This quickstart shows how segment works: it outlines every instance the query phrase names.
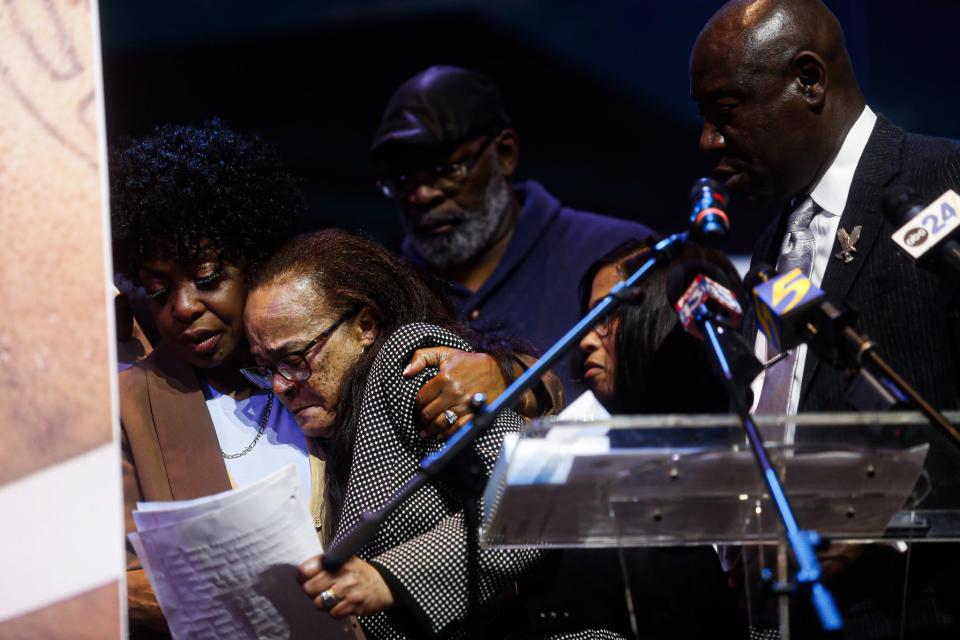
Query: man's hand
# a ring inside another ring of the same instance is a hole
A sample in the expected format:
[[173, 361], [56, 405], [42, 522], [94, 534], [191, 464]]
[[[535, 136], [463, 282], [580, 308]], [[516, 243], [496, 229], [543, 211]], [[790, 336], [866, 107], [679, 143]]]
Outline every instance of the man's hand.
[[[429, 366], [438, 367], [439, 373], [420, 388], [416, 398], [416, 405], [422, 437], [435, 437], [448, 438], [472, 419], [473, 415], [470, 410], [470, 398], [477, 393], [486, 393], [487, 402], [491, 402], [505, 390], [507, 383], [496, 360], [488, 354], [466, 352], [444, 347], [432, 347], [417, 350], [402, 374], [408, 378], [414, 377]], [[447, 410], [453, 411], [458, 417], [452, 425], [443, 414]]]
[[[352, 615], [370, 615], [395, 606], [394, 596], [378, 571], [370, 564], [356, 557], [352, 557], [337, 573], [333, 574], [323, 570], [318, 556], [303, 563], [299, 566], [300, 581], [306, 594], [312, 598], [316, 607], [327, 611], [335, 618], [341, 618]], [[321, 595], [324, 591], [336, 597], [336, 604], [328, 610]]]

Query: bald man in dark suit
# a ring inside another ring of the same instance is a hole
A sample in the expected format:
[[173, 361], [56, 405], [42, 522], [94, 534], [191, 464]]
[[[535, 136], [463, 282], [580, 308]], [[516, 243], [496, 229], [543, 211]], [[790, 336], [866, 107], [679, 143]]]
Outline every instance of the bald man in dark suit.
[[[835, 16], [818, 0], [741, 0], [725, 4], [710, 20], [697, 39], [690, 61], [691, 91], [704, 119], [699, 148], [717, 158], [716, 172], [725, 180], [735, 202], [768, 214], [769, 224], [756, 243], [753, 261], [800, 268], [835, 301], [841, 301], [860, 310], [859, 328], [879, 343], [881, 354], [933, 404], [942, 408], [956, 407], [960, 363], [947, 306], [956, 288], [919, 269], [897, 252], [889, 236], [894, 230], [882, 216], [882, 194], [888, 189], [912, 189], [928, 200], [960, 185], [960, 143], [906, 133], [869, 108], [859, 87]], [[900, 637], [901, 624], [908, 638], [959, 638], [957, 582], [948, 567], [958, 567], [956, 550], [952, 546], [918, 545], [912, 551], [910, 585], [903, 587], [905, 556], [887, 547], [834, 547], [823, 563], [848, 625], [847, 637], [879, 638]], [[756, 413], [850, 410], [842, 374], [817, 360], [803, 345], [754, 383]], [[948, 441], [930, 427], [918, 436], [934, 445], [927, 463], [930, 468], [956, 455]], [[816, 637], [817, 625], [809, 612], [802, 612], [804, 598], [797, 598], [796, 637]], [[938, 487], [934, 500], [958, 502], [956, 487]], [[838, 235], [860, 235], [853, 252], [844, 253]], [[761, 359], [768, 355], [762, 335], [755, 346]]]

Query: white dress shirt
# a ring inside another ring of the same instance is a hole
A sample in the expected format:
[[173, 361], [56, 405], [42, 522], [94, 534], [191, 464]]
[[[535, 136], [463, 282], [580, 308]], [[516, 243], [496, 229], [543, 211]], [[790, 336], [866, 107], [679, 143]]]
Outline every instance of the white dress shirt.
[[[862, 112], [848, 133], [836, 157], [809, 195], [823, 210], [813, 218], [810, 228], [815, 240], [815, 251], [809, 277], [813, 284], [819, 288], [830, 260], [841, 217], [847, 202], [855, 171], [874, 127], [878, 116], [866, 105]], [[806, 344], [798, 346], [797, 360], [786, 413], [793, 416], [797, 413], [807, 349]], [[764, 334], [758, 331], [755, 346], [755, 355], [764, 363], [767, 358], [767, 344]], [[754, 396], [753, 410], [757, 408], [765, 374], [761, 372], [751, 385]], [[789, 424], [784, 442], [793, 443], [793, 426]]]

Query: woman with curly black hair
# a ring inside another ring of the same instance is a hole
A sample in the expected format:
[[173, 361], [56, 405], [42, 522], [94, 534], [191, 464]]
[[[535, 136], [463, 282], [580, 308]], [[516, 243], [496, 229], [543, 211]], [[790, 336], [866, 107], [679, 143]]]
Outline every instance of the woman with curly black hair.
[[[288, 411], [268, 391], [255, 388], [238, 370], [251, 363], [242, 317], [248, 278], [255, 268], [291, 236], [304, 207], [302, 197], [272, 149], [256, 138], [240, 135], [215, 120], [198, 127], [171, 125], [161, 126], [148, 136], [129, 142], [111, 157], [111, 199], [115, 263], [123, 275], [142, 288], [161, 340], [151, 356], [120, 375], [124, 491], [127, 532], [135, 529], [131, 514], [137, 502], [196, 498], [254, 482], [275, 470], [295, 463], [309, 496], [318, 536], [329, 537], [323, 453], [315, 440], [304, 435]], [[459, 406], [461, 393], [456, 392], [469, 377], [471, 388], [494, 396], [502, 388], [501, 370], [510, 365], [481, 354], [460, 354], [477, 357], [437, 378], [429, 408], [440, 415]], [[166, 629], [164, 617], [132, 549], [128, 547], [128, 604], [132, 636], [141, 638]], [[432, 364], [449, 356], [424, 356]]]
[[[310, 494], [318, 531], [323, 525], [323, 474], [319, 461], [310, 452], [312, 448], [289, 414], [269, 393], [256, 390], [238, 371], [250, 359], [241, 318], [250, 270], [293, 234], [298, 216], [305, 210], [302, 198], [291, 177], [283, 171], [276, 153], [257, 138], [240, 135], [215, 120], [198, 127], [171, 125], [156, 128], [151, 135], [127, 143], [111, 157], [111, 201], [115, 264], [124, 276], [142, 287], [161, 342], [148, 358], [120, 375], [124, 485], [127, 531], [135, 530], [131, 515], [137, 501], [195, 498], [249, 483], [293, 462]], [[129, 617], [133, 635], [142, 637], [165, 628], [164, 618], [134, 553], [128, 548], [128, 589]]]

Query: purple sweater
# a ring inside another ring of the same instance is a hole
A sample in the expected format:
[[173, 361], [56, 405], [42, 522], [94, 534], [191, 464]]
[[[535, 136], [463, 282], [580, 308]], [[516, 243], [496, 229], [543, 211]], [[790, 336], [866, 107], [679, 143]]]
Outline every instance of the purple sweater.
[[[527, 181], [514, 186], [521, 208], [517, 228], [503, 257], [493, 273], [476, 294], [457, 284], [451, 284], [447, 291], [462, 317], [476, 330], [487, 335], [505, 335], [523, 339], [542, 352], [552, 345], [579, 320], [579, 282], [584, 271], [601, 256], [629, 238], [645, 238], [655, 234], [650, 228], [638, 223], [565, 208], [537, 182]], [[571, 369], [571, 356], [562, 359], [555, 369], [562, 381], [569, 401], [584, 389]], [[424, 259], [417, 253], [407, 238], [403, 245], [403, 256], [414, 264], [426, 266]]]

